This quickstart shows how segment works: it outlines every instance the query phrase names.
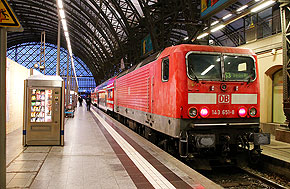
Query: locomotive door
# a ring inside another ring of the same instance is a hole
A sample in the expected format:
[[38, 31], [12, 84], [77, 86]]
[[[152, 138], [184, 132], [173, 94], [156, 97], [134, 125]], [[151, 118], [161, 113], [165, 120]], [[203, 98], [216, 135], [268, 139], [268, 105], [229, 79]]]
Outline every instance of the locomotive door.
[[[147, 110], [149, 113], [153, 113], [153, 105], [154, 99], [153, 101], [154, 97], [153, 99], [154, 87], [154, 76], [150, 76], [152, 77], [149, 76], [147, 79], [147, 101], [148, 99], [147, 104]], [[154, 75], [154, 68], [152, 68], [151, 71], [153, 74]]]
[[99, 107], [100, 100], [99, 95], [99, 93], [97, 93], [97, 107]]

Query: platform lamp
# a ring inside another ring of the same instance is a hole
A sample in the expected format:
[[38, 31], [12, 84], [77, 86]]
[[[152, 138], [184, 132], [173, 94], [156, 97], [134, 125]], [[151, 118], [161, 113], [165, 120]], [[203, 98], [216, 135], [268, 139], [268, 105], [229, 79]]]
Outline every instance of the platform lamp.
[[39, 69], [41, 72], [45, 70], [45, 66], [43, 64], [42, 66], [40, 62], [34, 64], [34, 68], [36, 69], [40, 68]]

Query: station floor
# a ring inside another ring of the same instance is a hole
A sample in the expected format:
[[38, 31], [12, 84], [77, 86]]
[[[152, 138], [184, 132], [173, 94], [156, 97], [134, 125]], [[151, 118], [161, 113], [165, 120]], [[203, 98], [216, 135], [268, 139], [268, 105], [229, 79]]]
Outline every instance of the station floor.
[[[101, 112], [94, 108], [89, 113], [84, 106], [76, 108], [75, 117], [66, 119], [65, 128], [65, 144], [63, 147], [57, 146], [40, 146], [22, 147], [22, 129], [19, 129], [7, 135], [7, 179], [6, 177], [7, 188], [71, 188], [69, 189], [78, 188], [129, 188], [196, 188], [200, 189], [205, 188], [222, 188], [161, 150], [128, 129], [122, 127], [118, 122], [106, 117]], [[290, 163], [290, 144], [277, 141], [272, 138], [271, 145], [263, 147], [263, 153], [270, 156], [275, 157]]]
[[65, 125], [65, 144], [63, 147], [59, 146], [38, 146], [22, 147], [22, 130], [17, 130], [7, 135], [7, 169], [6, 188], [59, 188], [80, 189], [99, 188], [103, 189], [110, 188], [129, 188], [195, 188], [199, 189], [206, 188], [222, 188], [150, 143], [118, 122], [110, 118], [100, 111], [93, 107], [90, 113], [83, 107], [76, 108], [75, 117], [67, 119]]

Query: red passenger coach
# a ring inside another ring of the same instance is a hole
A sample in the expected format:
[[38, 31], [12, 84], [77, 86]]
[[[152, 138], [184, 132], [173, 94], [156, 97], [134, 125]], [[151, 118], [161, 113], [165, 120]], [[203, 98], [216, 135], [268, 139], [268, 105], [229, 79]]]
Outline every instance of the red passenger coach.
[[99, 107], [99, 108], [104, 110], [106, 111], [110, 111], [112, 112], [114, 108], [114, 82], [116, 78], [117, 77], [114, 77], [101, 84], [95, 88], [94, 93], [92, 93], [92, 103]]
[[191, 45], [186, 44], [166, 48], [161, 53], [153, 55], [130, 69], [118, 75], [115, 81], [115, 101], [114, 112], [127, 121], [130, 127], [137, 130], [146, 137], [166, 147], [171, 146], [177, 146], [181, 157], [201, 157], [205, 154], [215, 154], [230, 161], [234, 158], [239, 151], [251, 150], [257, 159], [261, 151], [259, 145], [270, 143], [270, 136], [259, 132], [260, 102], [258, 70], [257, 65], [257, 58], [253, 51], [249, 49], [226, 47]]

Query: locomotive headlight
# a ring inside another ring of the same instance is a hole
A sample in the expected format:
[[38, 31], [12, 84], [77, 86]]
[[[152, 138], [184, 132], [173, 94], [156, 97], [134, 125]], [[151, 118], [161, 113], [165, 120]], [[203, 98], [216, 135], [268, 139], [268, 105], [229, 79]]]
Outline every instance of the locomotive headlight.
[[209, 117], [209, 109], [207, 107], [203, 107], [200, 111], [200, 113], [201, 117], [206, 118], [208, 115]]
[[194, 118], [197, 116], [197, 109], [192, 107], [193, 108], [189, 108], [188, 113], [189, 117]]
[[253, 107], [249, 109], [249, 115], [252, 117], [256, 116], [257, 112], [256, 108]]
[[247, 113], [247, 112], [246, 108], [242, 107], [240, 109], [239, 107], [238, 113], [240, 117], [246, 117]]

